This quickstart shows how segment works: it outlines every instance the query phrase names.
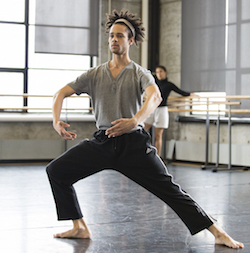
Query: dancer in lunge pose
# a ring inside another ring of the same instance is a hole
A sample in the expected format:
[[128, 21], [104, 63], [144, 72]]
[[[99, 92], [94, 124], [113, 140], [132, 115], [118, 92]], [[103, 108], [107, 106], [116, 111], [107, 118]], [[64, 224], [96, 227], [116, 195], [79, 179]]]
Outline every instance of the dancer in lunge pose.
[[[90, 140], [84, 140], [47, 165], [47, 171], [55, 200], [59, 220], [73, 220], [73, 229], [53, 236], [61, 238], [91, 238], [91, 233], [83, 218], [73, 185], [77, 181], [107, 168], [113, 168], [145, 188], [161, 199], [172, 208], [186, 225], [192, 235], [204, 229], [208, 229], [215, 237], [215, 243], [223, 244], [233, 248], [243, 248], [243, 244], [234, 240], [215, 224], [208, 214], [187, 194], [174, 182], [166, 167], [156, 153], [156, 149], [150, 144], [150, 137], [143, 127], [143, 120], [153, 112], [161, 102], [161, 96], [158, 88], [151, 73], [131, 60], [129, 56], [129, 50], [131, 45], [142, 41], [144, 36], [144, 29], [140, 20], [127, 11], [115, 12], [108, 16], [107, 29], [109, 33], [109, 46], [112, 53], [112, 60], [97, 67], [91, 69], [58, 91], [54, 96], [53, 109], [53, 126], [60, 136], [67, 140], [75, 139], [76, 134], [65, 129], [70, 126], [59, 119], [64, 98], [75, 94], [88, 93], [92, 99], [98, 131], [94, 133], [94, 138]], [[145, 90], [147, 97], [146, 101], [142, 104], [142, 95]]]

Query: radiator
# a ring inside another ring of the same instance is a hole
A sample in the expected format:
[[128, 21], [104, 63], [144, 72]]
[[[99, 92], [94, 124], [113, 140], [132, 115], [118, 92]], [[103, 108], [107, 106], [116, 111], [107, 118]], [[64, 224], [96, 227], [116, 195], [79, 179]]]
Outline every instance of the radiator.
[[0, 140], [0, 160], [6, 160], [39, 159], [52, 159], [60, 155], [64, 150], [64, 141], [62, 140]]

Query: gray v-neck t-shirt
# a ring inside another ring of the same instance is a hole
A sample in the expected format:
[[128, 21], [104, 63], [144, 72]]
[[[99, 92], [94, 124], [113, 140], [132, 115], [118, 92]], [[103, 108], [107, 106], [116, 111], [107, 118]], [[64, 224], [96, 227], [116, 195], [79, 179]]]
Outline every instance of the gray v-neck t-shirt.
[[72, 88], [73, 88], [78, 96], [83, 93], [87, 93], [91, 98], [96, 120], [96, 125], [98, 129], [106, 130], [112, 125], [111, 122], [121, 118], [131, 118], [138, 112], [142, 105], [142, 94], [147, 87], [151, 85], [156, 85], [153, 77], [150, 71], [131, 61], [128, 65], [124, 67], [116, 78], [113, 77], [109, 68], [109, 63], [107, 62], [89, 70], [81, 75], [74, 81], [68, 84]]

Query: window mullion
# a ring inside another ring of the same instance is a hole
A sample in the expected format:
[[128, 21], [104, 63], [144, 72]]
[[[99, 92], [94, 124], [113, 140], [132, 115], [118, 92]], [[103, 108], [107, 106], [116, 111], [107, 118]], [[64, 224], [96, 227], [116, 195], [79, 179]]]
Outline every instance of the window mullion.
[[[25, 34], [25, 62], [24, 79], [24, 84], [23, 91], [24, 93], [28, 93], [28, 50], [29, 32], [29, 0], [25, 0]], [[23, 98], [23, 105], [26, 106], [28, 105], [28, 98]]]

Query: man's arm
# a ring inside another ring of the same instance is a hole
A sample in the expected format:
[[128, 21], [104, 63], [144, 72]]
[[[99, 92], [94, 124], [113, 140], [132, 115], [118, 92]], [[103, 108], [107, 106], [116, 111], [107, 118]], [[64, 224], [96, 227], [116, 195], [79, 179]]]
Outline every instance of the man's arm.
[[140, 110], [136, 113], [134, 117], [130, 119], [124, 119], [124, 118], [116, 120], [112, 122], [111, 122], [114, 126], [106, 130], [106, 134], [109, 138], [119, 136], [130, 131], [134, 128], [151, 114], [158, 106], [162, 100], [160, 92], [158, 86], [154, 85], [149, 85], [145, 90], [146, 95], [146, 99], [143, 105]]
[[70, 86], [66, 85], [56, 93], [53, 97], [53, 104], [52, 108], [53, 118], [53, 126], [60, 136], [67, 140], [72, 140], [76, 138], [76, 133], [70, 132], [65, 129], [66, 128], [70, 126], [70, 125], [62, 121], [60, 121], [60, 116], [62, 108], [62, 106], [64, 98], [68, 97], [75, 93], [74, 88], [73, 90]]
[[137, 125], [143, 121], [145, 119], [152, 113], [153, 113], [156, 108], [158, 107], [162, 100], [160, 91], [157, 85], [149, 85], [145, 90], [146, 100], [145, 100], [143, 105], [133, 118], [135, 118], [137, 123], [136, 125]]

